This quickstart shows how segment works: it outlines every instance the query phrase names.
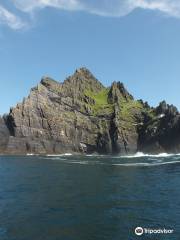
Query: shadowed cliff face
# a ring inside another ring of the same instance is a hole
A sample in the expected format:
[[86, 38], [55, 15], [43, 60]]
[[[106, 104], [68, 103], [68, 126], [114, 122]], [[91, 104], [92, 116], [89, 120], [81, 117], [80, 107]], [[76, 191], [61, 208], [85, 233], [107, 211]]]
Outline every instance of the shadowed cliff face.
[[150, 118], [146, 118], [143, 125], [139, 130], [139, 145], [138, 147], [140, 151], [149, 152], [147, 153], [153, 152], [162, 153], [160, 152], [179, 153], [180, 151], [180, 115], [177, 109], [177, 108], [172, 105], [168, 105], [164, 100], [157, 108], [153, 110], [153, 114]]
[[5, 122], [5, 119], [0, 117], [0, 153], [5, 151], [8, 143], [10, 134], [7, 126]]
[[168, 105], [164, 102], [156, 109], [151, 108], [141, 100], [137, 101], [129, 94], [122, 83], [118, 82], [112, 83], [111, 87], [106, 88], [85, 68], [77, 69], [73, 76], [66, 79], [63, 83], [59, 83], [48, 77], [44, 77], [37, 87], [31, 89], [29, 96], [14, 108], [11, 109], [8, 115], [0, 119], [0, 153], [17, 154], [35, 153], [40, 154], [55, 154], [68, 152], [77, 153], [92, 153], [94, 152], [106, 154], [127, 154], [134, 153], [140, 150], [149, 152], [176, 151], [180, 149], [180, 136], [179, 132], [180, 120], [179, 114], [174, 107]]

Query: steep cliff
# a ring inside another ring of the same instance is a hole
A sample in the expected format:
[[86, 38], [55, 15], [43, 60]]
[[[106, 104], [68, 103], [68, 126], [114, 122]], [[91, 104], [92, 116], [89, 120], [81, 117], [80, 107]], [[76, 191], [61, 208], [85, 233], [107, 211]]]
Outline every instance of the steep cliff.
[[6, 148], [9, 140], [10, 134], [7, 126], [5, 122], [5, 117], [3, 118], [0, 117], [0, 153], [2, 153], [6, 151]]
[[155, 152], [159, 153], [164, 152], [175, 153], [179, 153], [180, 151], [180, 115], [176, 107], [172, 105], [168, 105], [164, 100], [163, 102], [161, 102], [157, 108], [153, 109], [151, 117], [147, 118], [147, 116], [144, 120], [143, 125], [139, 130], [139, 144], [138, 148], [140, 151], [149, 152], [147, 153]]
[[94, 152], [106, 154], [127, 154], [134, 153], [138, 151], [157, 152], [166, 151], [171, 152], [180, 150], [180, 116], [177, 109], [163, 102], [155, 109], [150, 107], [141, 100], [137, 101], [129, 94], [122, 83], [118, 82], [113, 82], [110, 88], [104, 87], [85, 67], [77, 70], [72, 76], [68, 78], [62, 83], [57, 82], [47, 76], [43, 78], [37, 87], [31, 89], [29, 96], [14, 108], [11, 109], [9, 114], [0, 119], [0, 153], [11, 154], [24, 154], [28, 153], [45, 154], [55, 154], [68, 152], [77, 153], [92, 153]]

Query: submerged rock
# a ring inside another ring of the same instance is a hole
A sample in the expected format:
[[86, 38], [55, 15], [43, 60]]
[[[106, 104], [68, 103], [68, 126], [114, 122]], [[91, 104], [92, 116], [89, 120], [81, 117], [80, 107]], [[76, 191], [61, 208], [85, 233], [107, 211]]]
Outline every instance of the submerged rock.
[[79, 153], [92, 153], [94, 152], [106, 154], [130, 154], [138, 151], [153, 152], [176, 152], [180, 150], [180, 115], [176, 108], [163, 102], [156, 108], [151, 108], [148, 103], [141, 100], [137, 101], [132, 97], [121, 82], [113, 82], [110, 88], [105, 87], [85, 68], [79, 68], [73, 75], [69, 77], [62, 83], [57, 82], [49, 77], [43, 77], [37, 87], [31, 89], [29, 96], [10, 110], [10, 113], [0, 119], [0, 153], [5, 154], [25, 154], [29, 153], [40, 154]]

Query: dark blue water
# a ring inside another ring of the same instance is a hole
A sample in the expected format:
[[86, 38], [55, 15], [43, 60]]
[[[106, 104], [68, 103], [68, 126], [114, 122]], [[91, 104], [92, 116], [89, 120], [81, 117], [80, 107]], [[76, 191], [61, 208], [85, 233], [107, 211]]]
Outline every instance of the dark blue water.
[[[168, 239], [180, 239], [180, 155], [144, 156], [140, 156], [126, 158], [95, 156], [59, 156], [39, 157], [35, 156], [17, 157], [0, 157], [0, 240], [118, 240], [151, 239], [155, 240]], [[148, 234], [137, 237], [134, 232], [134, 228], [138, 226], [155, 229], [159, 228], [174, 229], [174, 233], [167, 235], [152, 235]]]

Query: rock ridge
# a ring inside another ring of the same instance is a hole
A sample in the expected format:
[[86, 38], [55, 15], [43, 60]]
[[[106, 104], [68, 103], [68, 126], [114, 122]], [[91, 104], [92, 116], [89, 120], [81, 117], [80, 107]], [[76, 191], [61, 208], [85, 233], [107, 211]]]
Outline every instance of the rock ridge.
[[48, 76], [44, 76], [36, 87], [32, 88], [28, 97], [23, 99], [22, 103], [17, 104], [16, 107], [10, 109], [10, 113], [0, 118], [0, 154], [50, 154], [75, 153], [121, 154], [122, 155], [135, 153], [139, 151], [151, 153], [158, 153], [162, 152], [175, 153], [180, 152], [180, 115], [176, 107], [172, 105], [168, 105], [165, 101], [161, 102], [157, 108], [150, 107], [147, 102], [140, 100], [135, 100], [121, 82], [113, 82], [110, 87], [106, 87], [101, 84], [88, 69], [84, 67], [76, 70], [74, 74], [66, 79], [63, 83], [58, 82]]

